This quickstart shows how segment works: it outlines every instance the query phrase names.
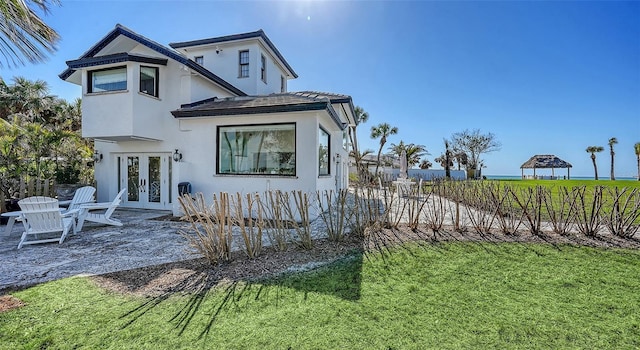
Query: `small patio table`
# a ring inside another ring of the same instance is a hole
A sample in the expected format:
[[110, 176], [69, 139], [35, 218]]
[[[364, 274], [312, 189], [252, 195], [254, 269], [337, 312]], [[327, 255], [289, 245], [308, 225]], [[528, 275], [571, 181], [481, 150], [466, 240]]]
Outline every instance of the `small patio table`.
[[9, 218], [7, 224], [5, 228], [4, 236], [7, 237], [9, 236], [12, 230], [14, 224], [17, 219], [21, 216], [22, 212], [20, 211], [15, 211], [11, 212], [6, 212], [1, 214], [0, 216]]
[[[15, 211], [11, 212], [6, 212], [1, 214], [0, 216], [9, 218], [7, 224], [5, 228], [4, 235], [6, 237], [10, 236], [10, 234], [12, 231], [13, 226], [16, 220], [22, 215], [22, 211]], [[65, 208], [60, 208], [61, 211], [66, 210]], [[74, 212], [79, 212], [79, 210], [71, 210]], [[67, 205], [72, 201], [67, 201], [69, 202]]]

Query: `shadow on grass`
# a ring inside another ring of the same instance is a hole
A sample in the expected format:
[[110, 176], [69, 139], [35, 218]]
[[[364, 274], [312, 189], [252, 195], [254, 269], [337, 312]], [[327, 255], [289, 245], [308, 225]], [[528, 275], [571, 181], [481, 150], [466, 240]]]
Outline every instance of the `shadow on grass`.
[[[186, 295], [170, 321], [179, 335], [183, 335], [187, 330], [197, 327], [198, 339], [208, 338], [220, 317], [233, 317], [233, 314], [257, 303], [277, 306], [292, 300], [307, 300], [316, 295], [325, 295], [349, 301], [357, 301], [361, 299], [362, 272], [364, 259], [380, 259], [385, 265], [394, 252], [404, 252], [412, 256], [416, 254], [415, 247], [445, 255], [450, 248], [447, 242], [460, 242], [469, 243], [468, 247], [499, 256], [509, 256], [510, 250], [501, 249], [502, 243], [511, 243], [524, 248], [539, 256], [545, 254], [534, 243], [550, 245], [561, 251], [568, 246], [604, 244], [600, 239], [587, 240], [583, 237], [552, 235], [521, 235], [481, 234], [470, 232], [441, 231], [436, 233], [417, 230], [375, 229], [366, 233], [364, 238], [340, 244], [349, 246], [341, 254], [319, 263], [313, 259], [308, 259], [303, 263], [290, 263], [288, 268], [264, 275], [255, 271], [269, 271], [268, 263], [280, 254], [287, 256], [287, 252], [264, 252], [257, 260], [241, 259], [214, 268], [202, 263], [176, 263], [172, 268], [190, 271], [179, 282], [147, 299], [141, 305], [121, 316], [122, 328], [126, 328], [177, 293]], [[149, 283], [167, 271], [143, 271], [139, 281]], [[240, 269], [251, 269], [255, 273], [232, 278], [220, 271], [236, 271]], [[616, 238], [606, 244], [616, 246]], [[405, 243], [413, 243], [410, 248]], [[314, 251], [305, 251], [305, 255]], [[116, 274], [110, 278], [119, 278]], [[337, 244], [332, 242], [322, 244]]]
[[[293, 298], [302, 298], [306, 300], [313, 294], [322, 294], [350, 301], [358, 301], [361, 296], [361, 290], [363, 255], [362, 240], [353, 239], [341, 244], [351, 248], [340, 249], [341, 254], [320, 260], [308, 259], [301, 263], [287, 261], [286, 252], [265, 252], [256, 259], [249, 259], [238, 256], [236, 260], [213, 267], [201, 259], [103, 275], [99, 279], [108, 279], [110, 283], [127, 286], [127, 291], [137, 294], [153, 294], [137, 307], [120, 316], [122, 322], [121, 329], [127, 328], [173, 296], [183, 294], [185, 300], [170, 320], [180, 336], [191, 327], [204, 327], [198, 338], [205, 337], [209, 334], [217, 319], [222, 316], [256, 302], [278, 304]], [[172, 274], [180, 276], [172, 279], [170, 286], [153, 291], [147, 287]], [[273, 257], [285, 260], [282, 268], [273, 274]], [[327, 249], [327, 245], [338, 245], [339, 243], [320, 241], [314, 249]], [[300, 251], [291, 247], [289, 254], [293, 249], [298, 255], [313, 254], [313, 251]], [[244, 274], [238, 270], [253, 271]], [[314, 255], [322, 256], [322, 251]]]

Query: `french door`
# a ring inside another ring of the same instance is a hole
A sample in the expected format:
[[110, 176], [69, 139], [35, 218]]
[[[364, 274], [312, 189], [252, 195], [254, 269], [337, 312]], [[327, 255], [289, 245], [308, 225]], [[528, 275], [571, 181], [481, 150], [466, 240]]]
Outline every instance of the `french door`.
[[154, 209], [171, 209], [170, 177], [171, 169], [171, 153], [158, 153], [146, 154], [124, 154], [119, 156], [118, 177], [119, 185], [119, 189], [127, 188], [127, 193], [123, 201], [122, 205], [128, 207]]

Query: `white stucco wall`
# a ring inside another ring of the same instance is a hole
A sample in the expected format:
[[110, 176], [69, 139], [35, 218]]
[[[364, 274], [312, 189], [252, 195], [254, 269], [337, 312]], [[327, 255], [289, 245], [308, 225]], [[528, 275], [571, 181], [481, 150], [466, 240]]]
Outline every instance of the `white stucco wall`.
[[[195, 57], [202, 56], [204, 61], [204, 67], [249, 95], [263, 95], [280, 92], [280, 76], [287, 78], [285, 71], [277, 64], [275, 59], [265, 47], [257, 40], [249, 42], [228, 43], [217, 45], [222, 50], [216, 54], [216, 45], [209, 45], [201, 48], [197, 48], [179, 49], [183, 52], [191, 59], [195, 61]], [[239, 78], [239, 52], [244, 50], [249, 50], [249, 77], [243, 78]], [[267, 75], [267, 83], [263, 82], [260, 78], [261, 53], [266, 59]]]

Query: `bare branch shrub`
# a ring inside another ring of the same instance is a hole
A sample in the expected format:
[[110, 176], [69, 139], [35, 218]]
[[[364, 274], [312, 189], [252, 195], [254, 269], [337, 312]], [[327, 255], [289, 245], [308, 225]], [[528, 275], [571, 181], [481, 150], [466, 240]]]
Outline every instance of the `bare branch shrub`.
[[565, 235], [569, 232], [575, 220], [574, 218], [576, 214], [576, 196], [572, 189], [571, 193], [568, 188], [564, 186], [558, 188], [558, 195], [556, 196], [549, 195], [544, 197], [544, 206], [550, 222], [554, 233]]
[[445, 195], [449, 200], [445, 202], [448, 207], [448, 212], [451, 216], [451, 220], [453, 224], [453, 229], [457, 232], [466, 232], [468, 225], [468, 219], [463, 213], [464, 207], [463, 205], [464, 195], [468, 181], [458, 181], [446, 180], [440, 183], [445, 189]]
[[436, 234], [442, 230], [447, 213], [446, 197], [446, 187], [435, 184], [429, 188], [429, 199], [426, 203], [426, 208], [424, 211], [426, 227], [430, 229]]
[[[280, 251], [284, 251], [287, 247], [287, 243], [289, 239], [288, 221], [284, 210], [283, 195], [281, 191], [278, 190], [274, 191], [266, 191], [260, 203], [265, 220], [265, 225], [267, 229], [267, 236], [269, 239], [271, 245]], [[289, 205], [288, 197], [285, 204]]]
[[329, 240], [338, 242], [343, 240], [345, 236], [346, 223], [350, 221], [349, 215], [351, 214], [348, 207], [349, 190], [343, 189], [334, 193], [333, 191], [329, 191], [325, 190], [324, 192], [317, 191], [316, 195], [320, 213], [320, 216], [325, 224]]
[[521, 191], [516, 191], [510, 188], [510, 192], [513, 196], [515, 202], [522, 211], [523, 215], [526, 220], [524, 223], [532, 234], [536, 235], [542, 233], [541, 227], [542, 221], [542, 205], [545, 201], [546, 197], [550, 196], [550, 191], [545, 187], [541, 186], [537, 186], [533, 188], [522, 189]]
[[500, 185], [491, 187], [490, 196], [491, 204], [494, 208], [495, 216], [500, 231], [505, 234], [515, 234], [522, 223], [523, 216], [522, 211], [517, 209], [516, 199], [512, 189], [508, 186], [501, 187]]
[[380, 198], [385, 195], [385, 192], [369, 187], [364, 187], [360, 188], [356, 188], [354, 195], [354, 202], [349, 215], [351, 219], [349, 223], [351, 232], [363, 238], [367, 232], [373, 229], [382, 229], [382, 222], [385, 210], [384, 205], [384, 200]]
[[250, 259], [258, 256], [262, 249], [262, 240], [264, 224], [262, 209], [260, 205], [260, 199], [258, 195], [247, 194], [243, 197], [240, 193], [236, 193], [236, 197], [232, 197], [232, 206], [233, 210], [232, 217], [233, 224], [238, 226], [243, 240], [244, 251]]
[[301, 191], [293, 191], [292, 195], [295, 205], [295, 212], [291, 207], [291, 202], [287, 197], [287, 205], [285, 205], [285, 212], [289, 217], [293, 226], [294, 231], [299, 239], [295, 241], [303, 248], [308, 250], [313, 248], [313, 243], [309, 215], [310, 204], [308, 194]]
[[572, 193], [574, 193], [576, 197], [576, 225], [579, 232], [587, 236], [595, 236], [600, 228], [601, 222], [601, 217], [600, 213], [602, 209], [603, 190], [601, 185], [593, 187], [593, 192], [588, 191], [584, 185], [573, 189]]
[[640, 192], [637, 188], [631, 190], [625, 187], [621, 190], [616, 187], [611, 188], [607, 188], [607, 197], [611, 199], [611, 203], [610, 210], [603, 213], [602, 218], [605, 226], [611, 234], [625, 238], [629, 238], [639, 231], [640, 227]]
[[[213, 265], [218, 264], [220, 260], [229, 260], [231, 256], [231, 238], [225, 230], [225, 221], [224, 212], [219, 212], [216, 206], [209, 207], [206, 202], [202, 193], [197, 193], [195, 199], [187, 194], [178, 198], [181, 206], [185, 214], [182, 219], [190, 222], [191, 228], [195, 234], [195, 236], [183, 231], [180, 232], [189, 242], [194, 249], [201, 254]], [[219, 206], [224, 207], [224, 205], [214, 197], [214, 201]]]
[[421, 195], [422, 190], [419, 186], [412, 190], [407, 208], [407, 212], [408, 226], [413, 232], [417, 231], [421, 222], [426, 204], [429, 200], [429, 193], [425, 193]]
[[494, 213], [496, 209], [493, 206], [491, 200], [492, 187], [496, 187], [483, 182], [469, 182], [465, 184], [463, 194], [463, 201], [465, 204], [466, 213], [472, 227], [476, 233], [484, 234], [485, 233], [490, 233], [495, 217]]

